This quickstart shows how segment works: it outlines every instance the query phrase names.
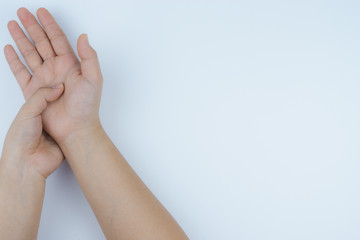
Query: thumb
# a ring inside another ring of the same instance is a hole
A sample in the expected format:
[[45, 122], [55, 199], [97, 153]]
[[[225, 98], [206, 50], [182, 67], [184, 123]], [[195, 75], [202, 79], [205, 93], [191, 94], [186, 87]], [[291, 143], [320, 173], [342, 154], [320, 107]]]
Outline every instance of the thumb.
[[24, 104], [19, 113], [22, 117], [28, 118], [32, 118], [42, 114], [42, 113], [46, 108], [49, 102], [52, 102], [59, 98], [62, 94], [64, 90], [64, 86], [63, 83], [62, 83], [52, 87], [46, 87], [38, 89], [26, 103]]
[[87, 34], [83, 34], [78, 38], [77, 47], [78, 53], [81, 60], [81, 70], [84, 77], [89, 80], [95, 83], [97, 83], [102, 80], [102, 76], [99, 63], [98, 57], [96, 51], [91, 47], [89, 43]]

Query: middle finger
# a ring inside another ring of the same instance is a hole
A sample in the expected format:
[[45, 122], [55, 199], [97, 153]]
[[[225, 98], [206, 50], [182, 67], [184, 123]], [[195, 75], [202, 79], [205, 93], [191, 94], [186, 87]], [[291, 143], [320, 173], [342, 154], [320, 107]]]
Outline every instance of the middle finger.
[[31, 71], [33, 71], [38, 67], [42, 65], [43, 61], [33, 44], [32, 44], [18, 24], [17, 22], [12, 20], [8, 24], [8, 28], [11, 35], [20, 51], [24, 58]]
[[54, 51], [48, 38], [48, 37], [36, 19], [33, 14], [32, 14], [25, 8], [20, 8], [17, 12], [19, 18], [35, 45], [37, 50], [44, 61], [48, 59], [56, 56]]

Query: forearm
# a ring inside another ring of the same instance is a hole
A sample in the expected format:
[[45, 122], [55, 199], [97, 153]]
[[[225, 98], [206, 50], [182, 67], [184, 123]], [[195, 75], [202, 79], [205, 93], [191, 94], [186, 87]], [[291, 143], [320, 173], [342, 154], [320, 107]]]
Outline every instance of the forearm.
[[95, 213], [107, 239], [121, 239], [125, 238], [148, 239], [186, 239], [186, 235], [165, 209], [142, 182], [125, 160], [101, 127], [74, 134], [68, 138], [66, 142], [62, 143], [61, 147], [78, 180], [81, 187]]
[[32, 170], [12, 162], [8, 162], [7, 159], [1, 159], [0, 162], [0, 240], [6, 240], [10, 239], [15, 240], [36, 240], [38, 231], [39, 224], [45, 189], [45, 179], [41, 176]]

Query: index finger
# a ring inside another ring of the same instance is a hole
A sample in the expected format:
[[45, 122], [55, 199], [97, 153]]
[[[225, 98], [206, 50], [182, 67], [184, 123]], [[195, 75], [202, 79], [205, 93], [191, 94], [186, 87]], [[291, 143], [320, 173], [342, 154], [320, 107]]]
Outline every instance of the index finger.
[[66, 36], [53, 17], [45, 8], [42, 8], [38, 9], [37, 14], [38, 18], [46, 33], [51, 43], [54, 50], [57, 55], [64, 55], [70, 53], [74, 53], [74, 52]]

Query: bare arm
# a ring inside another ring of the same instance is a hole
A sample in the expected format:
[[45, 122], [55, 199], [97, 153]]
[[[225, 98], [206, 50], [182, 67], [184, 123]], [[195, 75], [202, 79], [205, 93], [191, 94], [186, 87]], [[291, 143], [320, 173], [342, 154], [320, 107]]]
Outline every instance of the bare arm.
[[35, 240], [37, 236], [41, 212], [45, 189], [45, 179], [35, 173], [30, 169], [23, 171], [14, 166], [7, 163], [8, 162], [13, 161], [9, 159], [2, 159], [0, 166], [0, 239], [5, 240], [9, 239], [16, 240]]
[[63, 155], [59, 147], [47, 136], [43, 132], [42, 120], [41, 114], [46, 107], [48, 102], [56, 100], [60, 96], [63, 91], [63, 87], [54, 89], [50, 88], [39, 89], [24, 105], [15, 119], [7, 134], [4, 145], [0, 162], [0, 240], [35, 240], [37, 236], [41, 212], [45, 189], [45, 179], [63, 162]]
[[42, 115], [45, 130], [61, 147], [104, 232], [108, 239], [187, 239], [186, 235], [175, 221], [137, 176], [118, 151], [102, 128], [99, 119], [99, 110], [103, 80], [96, 52], [89, 44], [86, 34], [81, 35], [78, 40], [77, 49], [80, 59], [77, 58], [64, 33], [49, 12], [45, 9], [39, 9], [37, 13], [40, 24], [28, 10], [21, 8], [18, 12], [18, 16], [35, 45], [33, 45], [15, 21], [11, 21], [8, 26], [10, 33], [33, 74], [32, 76], [19, 61], [9, 61], [11, 55], [15, 56], [16, 52], [11, 46], [7, 46], [5, 54], [26, 99], [38, 88], [63, 82], [65, 86], [64, 94], [54, 103], [47, 108]]
[[143, 183], [129, 165], [111, 141], [100, 125], [98, 125], [69, 136], [67, 140], [61, 143], [60, 145], [92, 208], [108, 240], [109, 239], [187, 239], [185, 234], [177, 223]]

